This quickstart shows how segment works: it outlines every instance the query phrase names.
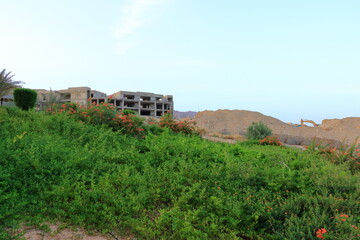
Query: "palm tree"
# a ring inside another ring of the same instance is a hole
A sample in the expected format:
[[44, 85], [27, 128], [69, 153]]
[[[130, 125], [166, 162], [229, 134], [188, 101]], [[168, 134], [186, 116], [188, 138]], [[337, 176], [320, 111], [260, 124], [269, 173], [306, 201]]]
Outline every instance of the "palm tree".
[[[24, 83], [20, 81], [13, 81], [11, 78], [15, 76], [11, 74], [11, 72], [6, 73], [6, 69], [3, 69], [0, 73], [0, 98], [4, 96], [5, 95], [10, 93], [12, 89], [20, 87], [21, 86], [19, 85]], [[2, 102], [1, 100], [1, 104], [2, 106]]]

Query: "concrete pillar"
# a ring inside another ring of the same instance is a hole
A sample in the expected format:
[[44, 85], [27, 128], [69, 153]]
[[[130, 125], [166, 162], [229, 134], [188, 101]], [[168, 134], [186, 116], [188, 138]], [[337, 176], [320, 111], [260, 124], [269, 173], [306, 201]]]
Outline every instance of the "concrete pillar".
[[138, 114], [141, 115], [141, 108], [142, 108], [140, 99], [139, 97], [138, 106]]

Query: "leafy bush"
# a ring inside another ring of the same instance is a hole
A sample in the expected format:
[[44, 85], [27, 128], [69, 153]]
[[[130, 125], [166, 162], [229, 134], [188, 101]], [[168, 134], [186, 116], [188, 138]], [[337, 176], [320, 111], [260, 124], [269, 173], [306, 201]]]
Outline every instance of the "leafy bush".
[[37, 98], [37, 92], [33, 90], [29, 89], [17, 88], [19, 89], [15, 89], [13, 95], [14, 95], [14, 99], [16, 106], [23, 110], [29, 110], [33, 108], [34, 108]]
[[188, 120], [180, 121], [176, 121], [171, 113], [165, 113], [160, 119], [159, 126], [161, 127], [165, 127], [171, 129], [173, 132], [178, 133], [182, 133], [186, 135], [201, 135], [201, 130], [196, 128], [196, 122], [194, 121]]
[[128, 134], [128, 135], [140, 138], [143, 138], [145, 133], [144, 130], [143, 126], [144, 120], [131, 112], [127, 111], [128, 112], [118, 112], [113, 120], [110, 125], [111, 126], [112, 126], [114, 130], [118, 130], [124, 134]]
[[261, 122], [253, 122], [247, 129], [246, 136], [248, 139], [253, 140], [260, 140], [265, 138], [266, 137], [271, 135], [272, 134], [272, 130], [267, 127], [266, 125]]
[[79, 111], [74, 112], [75, 116], [83, 122], [95, 125], [110, 125], [117, 113], [116, 107], [111, 104], [107, 103], [102, 103], [100, 104], [93, 104], [86, 106], [80, 106], [78, 110]]

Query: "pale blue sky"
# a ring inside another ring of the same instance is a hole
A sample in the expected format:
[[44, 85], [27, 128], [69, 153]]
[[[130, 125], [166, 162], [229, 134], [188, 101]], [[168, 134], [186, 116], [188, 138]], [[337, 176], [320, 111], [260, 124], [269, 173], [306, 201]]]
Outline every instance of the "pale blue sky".
[[360, 79], [360, 0], [354, 0], [160, 0], [0, 0], [1, 11], [0, 18], [1, 35], [0, 40], [0, 69], [5, 68], [15, 74], [14, 80], [23, 80], [27, 88], [61, 89], [78, 86], [87, 86], [110, 94], [119, 90], [142, 91], [174, 95], [175, 109], [182, 111], [191, 110], [195, 111], [225, 109], [235, 109], [257, 111], [287, 122], [299, 122], [301, 118], [312, 119], [318, 122], [326, 118], [360, 117], [359, 97]]

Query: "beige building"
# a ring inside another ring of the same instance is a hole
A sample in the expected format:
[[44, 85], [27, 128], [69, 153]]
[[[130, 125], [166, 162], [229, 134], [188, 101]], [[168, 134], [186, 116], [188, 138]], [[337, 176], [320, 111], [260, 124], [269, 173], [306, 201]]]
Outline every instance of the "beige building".
[[37, 103], [38, 107], [44, 106], [46, 103], [53, 102], [72, 102], [84, 105], [88, 103], [101, 104], [99, 103], [108, 102], [114, 104], [118, 110], [132, 110], [142, 116], [149, 116], [158, 117], [167, 112], [173, 112], [174, 107], [172, 95], [164, 95], [145, 92], [140, 92], [120, 91], [109, 96], [101, 91], [92, 90], [88, 87], [72, 87], [67, 89], [54, 91], [50, 91], [43, 89], [35, 89], [38, 93], [38, 99]]
[[72, 102], [80, 104], [87, 104], [89, 100], [91, 92], [91, 89], [88, 87], [72, 87], [67, 89], [61, 90], [54, 90], [56, 91], [41, 89], [33, 89], [38, 93], [37, 106], [40, 107], [46, 104], [47, 103], [58, 102], [62, 103], [67, 102]]
[[60, 101], [65, 102], [71, 102], [86, 105], [89, 101], [90, 96], [91, 98], [91, 89], [88, 87], [73, 87], [66, 89], [57, 91], [60, 93]]

